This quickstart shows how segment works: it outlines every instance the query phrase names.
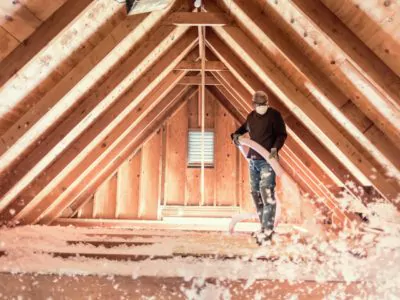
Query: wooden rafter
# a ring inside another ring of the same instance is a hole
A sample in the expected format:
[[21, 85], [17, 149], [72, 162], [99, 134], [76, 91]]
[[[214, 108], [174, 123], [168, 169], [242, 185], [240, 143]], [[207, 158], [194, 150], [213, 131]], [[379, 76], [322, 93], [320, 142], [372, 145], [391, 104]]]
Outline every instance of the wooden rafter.
[[9, 55], [0, 63], [0, 87], [2, 86], [39, 52], [52, 40], [74, 22], [80, 14], [94, 2], [93, 0], [82, 0], [78, 1], [68, 1], [62, 6], [47, 20], [26, 40], [21, 44]]
[[301, 94], [276, 65], [264, 54], [260, 50], [245, 34], [242, 30], [234, 26], [213, 28], [215, 31], [253, 71], [257, 72], [264, 83], [268, 85], [271, 89], [295, 115], [303, 121], [316, 135], [337, 158], [343, 162], [346, 167], [360, 180], [366, 185], [373, 184], [383, 197], [390, 201], [396, 199], [398, 192], [396, 188], [388, 182], [384, 174], [374, 171], [373, 165], [369, 162], [359, 150], [354, 147], [351, 143], [338, 129], [335, 125], [322, 114], [314, 104], [309, 102], [305, 96]]
[[[183, 61], [179, 63], [175, 69], [176, 70], [201, 71], [201, 62], [187, 61]], [[208, 71], [218, 71], [227, 70], [225, 66], [222, 62], [218, 61], [206, 61], [205, 64], [205, 70]]]
[[217, 99], [222, 106], [233, 116], [235, 120], [236, 120], [240, 123], [244, 122], [246, 117], [246, 113], [238, 110], [236, 105], [227, 97], [219, 90], [224, 88], [221, 86], [218, 88], [210, 86], [211, 87], [207, 87], [207, 91], [216, 99]]
[[[357, 189], [346, 188], [349, 193], [357, 197], [361, 197], [363, 195], [359, 192], [363, 190], [357, 178], [347, 171], [342, 165], [314, 136], [310, 131], [301, 124], [301, 122], [284, 107], [272, 92], [269, 92], [271, 105], [281, 111], [289, 128], [291, 136], [295, 138], [309, 154], [311, 154], [314, 160], [334, 182], [341, 184], [341, 186], [346, 187], [348, 181], [351, 181], [351, 185], [355, 185]], [[245, 90], [238, 88], [237, 90], [243, 99], [249, 99], [248, 92], [253, 93], [258, 90], [269, 90], [256, 76], [248, 72], [247, 68], [225, 44], [216, 35], [208, 34], [207, 44], [210, 48], [221, 60], [225, 62], [227, 66], [234, 75], [241, 83], [233, 86], [244, 86]], [[248, 103], [246, 107], [251, 107]]]
[[[117, 194], [117, 202], [116, 218], [121, 219], [129, 219], [136, 218], [138, 214], [138, 203], [128, 203], [126, 200], [126, 195], [133, 192], [129, 190], [139, 189], [140, 185], [138, 181], [132, 185], [133, 180], [132, 176], [138, 176], [134, 173], [132, 173], [132, 169], [136, 170], [140, 170], [141, 162], [140, 155], [142, 143], [131, 152], [130, 158], [123, 163], [118, 170], [118, 180], [121, 181], [117, 184], [123, 189]], [[89, 194], [85, 189], [89, 189], [91, 185], [86, 183], [90, 180], [88, 179], [81, 180], [85, 185], [82, 187], [79, 185], [71, 191], [66, 191], [64, 195], [60, 195], [59, 199], [69, 199], [68, 205], [65, 209], [73, 212], [71, 216], [78, 212], [85, 209], [86, 204], [90, 201], [90, 197], [86, 200], [82, 201], [82, 197], [78, 195], [73, 199], [75, 191], [84, 194]], [[183, 94], [179, 91], [184, 91], [185, 87], [175, 87], [165, 98], [170, 98], [185, 97], [185, 102], [197, 92], [196, 89], [192, 88], [187, 89], [187, 92]], [[47, 218], [58, 217], [57, 215], [61, 208], [66, 205], [63, 200], [46, 214], [42, 214]], [[164, 104], [160, 104], [150, 112], [148, 126], [153, 127], [151, 123], [157, 118], [150, 117], [158, 111], [162, 111], [168, 107], [162, 105]], [[167, 118], [170, 118], [179, 108], [177, 110], [169, 109], [166, 113]], [[128, 167], [133, 163], [137, 167]], [[103, 172], [103, 169], [99, 172], [95, 172], [97, 175]], [[105, 164], [103, 162], [98, 166], [100, 167]], [[161, 121], [161, 123], [165, 124], [165, 119]], [[100, 182], [96, 178], [96, 182]], [[134, 130], [136, 131], [140, 126]], [[148, 140], [150, 136], [145, 139]], [[165, 141], [163, 147], [165, 146]], [[118, 199], [120, 197], [120, 202]]]
[[158, 15], [142, 15], [128, 18], [118, 26], [102, 41], [93, 50], [90, 54], [79, 63], [51, 90], [30, 110], [23, 116], [3, 135], [1, 139], [3, 143], [0, 147], [0, 154], [2, 159], [0, 165], [0, 170], [3, 172], [14, 159], [22, 153], [39, 139], [43, 139], [43, 134], [55, 127], [57, 123], [61, 121], [65, 114], [70, 110], [75, 108], [86, 94], [88, 87], [92, 87], [97, 83], [103, 81], [106, 75], [109, 76], [109, 72], [121, 68], [116, 63], [124, 61], [124, 57], [128, 52], [131, 45], [136, 45], [144, 36], [147, 32], [144, 25], [151, 25], [159, 19]]
[[[320, 34], [323, 34], [331, 39], [334, 47], [341, 51], [345, 52], [349, 59], [355, 64], [364, 70], [373, 85], [385, 94], [383, 101], [388, 101], [395, 105], [400, 105], [400, 97], [398, 90], [400, 87], [400, 79], [396, 73], [394, 68], [390, 71], [390, 65], [387, 65], [362, 42], [350, 29], [323, 4], [324, 0], [310, 3], [303, 0], [294, 0], [291, 7], [307, 17], [308, 22], [312, 23], [319, 31]], [[385, 6], [380, 4], [371, 11], [378, 13], [379, 9], [386, 10]], [[400, 5], [397, 2], [397, 10]], [[395, 3], [393, 3], [393, 10], [394, 8]]]
[[[135, 51], [130, 57], [125, 60], [123, 68], [119, 67], [113, 69], [113, 73], [108, 76], [95, 92], [91, 92], [84, 100], [81, 97], [79, 105], [68, 118], [68, 121], [63, 123], [64, 125], [56, 128], [52, 133], [51, 142], [48, 142], [49, 138], [41, 142], [31, 154], [22, 161], [18, 159], [39, 137], [35, 134], [28, 134], [19, 139], [16, 145], [10, 148], [5, 147], [5, 153], [2, 157], [0, 171], [2, 184], [0, 188], [0, 195], [4, 195], [14, 184], [18, 180], [24, 176], [28, 179], [26, 175], [39, 161], [42, 161], [42, 167], [37, 169], [31, 176], [35, 176], [47, 165], [51, 163], [56, 157], [60, 149], [52, 155], [50, 150], [57, 146], [66, 145], [84, 131], [91, 122], [101, 114], [103, 110], [113, 103], [118, 94], [122, 92], [147, 69], [153, 63], [183, 35], [187, 30], [184, 28], [169, 26], [164, 26], [155, 30], [154, 34]], [[14, 176], [11, 182], [2, 178], [7, 178], [6, 172], [12, 167]], [[48, 155], [44, 161], [43, 152]], [[69, 142], [63, 138], [70, 132], [67, 139]]]
[[[163, 52], [159, 50], [162, 44], [165, 51], [175, 43], [177, 39], [186, 32], [181, 30], [176, 31], [173, 27], [163, 27], [156, 31], [152, 38], [141, 45], [125, 62], [125, 67], [119, 67], [114, 70], [114, 73], [108, 76], [106, 81], [94, 92], [90, 93], [84, 101], [81, 100], [79, 107], [68, 117], [68, 122], [64, 121], [64, 125], [57, 127], [50, 138], [51, 142], [47, 140], [41, 141], [40, 145], [26, 157], [22, 162], [16, 161], [16, 154], [20, 152], [13, 148], [14, 151], [6, 151], [7, 156], [3, 156], [1, 161], [3, 178], [6, 177], [4, 173], [4, 167], [14, 166], [13, 173], [15, 175], [14, 182], [26, 175], [27, 171], [41, 160], [43, 160], [43, 153], [50, 155], [50, 151], [56, 143], [60, 142], [75, 125], [76, 130], [72, 131], [75, 138], [103, 111], [96, 108], [100, 103], [105, 110], [113, 102], [116, 96], [124, 90], [148, 68]], [[13, 184], [6, 180], [2, 180], [0, 196], [5, 194]], [[47, 164], [55, 158], [54, 153], [52, 158], [47, 157]], [[84, 124], [78, 124], [87, 117]], [[154, 51], [156, 55], [153, 55], [149, 48]], [[19, 163], [17, 167], [13, 164]], [[26, 139], [31, 142], [28, 136]], [[66, 141], [62, 142], [65, 146]]]
[[164, 22], [166, 24], [172, 24], [178, 26], [223, 26], [228, 24], [228, 19], [224, 13], [216, 13], [194, 12], [175, 12], [170, 15]]
[[[202, 84], [202, 80], [201, 76], [186, 76], [178, 83], [181, 85], [187, 85], [191, 86], [194, 85], [201, 86]], [[205, 79], [205, 85], [218, 85], [220, 84], [218, 80], [217, 80], [212, 76], [206, 76]]]
[[206, 88], [211, 92], [213, 96], [221, 102], [221, 104], [229, 110], [227, 111], [236, 112], [231, 114], [238, 117], [235, 118], [241, 122], [244, 121], [248, 113], [247, 114], [248, 109], [247, 108], [240, 99], [232, 95], [232, 93], [226, 89], [224, 85], [221, 84], [220, 86], [216, 87], [210, 86]]
[[[108, 2], [103, 0], [96, 1], [82, 12], [73, 24], [69, 26], [52, 40], [14, 75], [11, 80], [7, 81], [0, 89], [0, 98], [7, 98], [7, 103], [0, 104], [1, 115], [0, 124], [1, 135], [7, 130], [23, 115], [29, 110], [32, 111], [35, 104], [46, 94], [83, 59], [99, 43], [105, 38], [111, 30], [121, 22], [126, 16], [123, 12], [123, 7], [116, 2]], [[21, 128], [29, 127], [30, 123], [25, 123]]]
[[[108, 145], [103, 139], [107, 140], [108, 134], [111, 130], [120, 124], [121, 120], [126, 118], [127, 114], [132, 111], [157, 84], [163, 78], [169, 74], [180, 60], [193, 48], [197, 41], [197, 36], [194, 31], [190, 31], [176, 42], [174, 46], [170, 49], [162, 56], [161, 60], [146, 72], [146, 76], [142, 76], [138, 81], [133, 84], [135, 88], [131, 87], [121, 96], [117, 100], [114, 105], [108, 108], [108, 112], [104, 114], [87, 130], [75, 141], [71, 145], [58, 159], [34, 180], [34, 184], [28, 189], [22, 188], [21, 192], [17, 192], [27, 205], [41, 190], [42, 194], [41, 197], [54, 190], [54, 185], [61, 180], [63, 176], [59, 176], [56, 181], [53, 181], [61, 171], [64, 176], [68, 174], [64, 168], [70, 163], [69, 168], [76, 167], [83, 158], [87, 155], [87, 151], [98, 145]], [[11, 217], [9, 209], [4, 209], [1, 214], [3, 215], [2, 219], [6, 220]], [[11, 194], [6, 194], [10, 201], [2, 202], [6, 205], [14, 206], [13, 202], [13, 198]], [[76, 156], [77, 149], [81, 149], [78, 156], [71, 162], [72, 157]], [[182, 79], [179, 72], [174, 78]], [[22, 207], [20, 206], [13, 209], [19, 212]], [[130, 68], [132, 65], [127, 64], [125, 68]], [[93, 100], [97, 99], [96, 94]], [[52, 134], [52, 137], [59, 137]], [[136, 98], [136, 102], [131, 100]], [[17, 184], [21, 184], [20, 180]], [[118, 73], [121, 74], [122, 70]]]
[[[110, 35], [94, 36], [87, 56], [59, 78], [54, 86], [47, 83], [43, 95], [28, 95], [28, 91], [43, 80], [31, 81], [26, 97], [38, 98], [30, 111], [21, 113], [22, 117], [0, 139], [0, 223], [12, 222], [49, 224], [62, 215], [64, 209], [75, 213], [100, 185], [115, 172], [122, 162], [141, 146], [172, 112], [179, 108], [189, 93], [199, 90], [199, 123], [204, 130], [205, 94], [208, 90], [240, 122], [251, 109], [249, 101], [253, 92], [260, 89], [267, 90], [274, 105], [282, 112], [288, 127], [289, 138], [282, 152], [283, 166], [305, 191], [326, 199], [326, 204], [341, 221], [354, 216], [338, 209], [332, 190], [342, 186], [348, 190], [347, 180], [355, 181], [357, 188], [370, 184], [387, 200], [394, 201], [398, 195], [400, 185], [389, 177], [394, 174], [400, 178], [400, 162], [396, 149], [400, 149], [399, 139], [400, 99], [397, 89], [400, 85], [400, 79], [321, 2], [306, 5], [304, 0], [263, 2], [264, 10], [243, 0], [216, 0], [205, 3], [204, 12], [178, 12], [170, 14], [170, 10], [131, 17], [120, 23], [122, 6], [114, 4], [110, 9], [103, 7], [103, 14], [113, 16], [109, 21]], [[0, 63], [0, 96], [5, 87], [20, 86], [25, 73], [16, 74], [41, 54], [48, 45], [74, 24], [93, 7], [91, 0], [85, 0], [78, 3], [67, 2], [22, 45]], [[182, 60], [197, 43], [201, 60]], [[204, 201], [204, 167], [202, 163], [201, 179], [202, 205]], [[216, 55], [206, 62], [206, 44]], [[213, 2], [227, 6], [225, 14]], [[351, 190], [351, 195], [360, 198], [360, 191]], [[273, 15], [270, 21], [265, 19], [265, 11]], [[214, 30], [207, 31], [207, 43], [205, 26], [213, 26]], [[233, 24], [232, 16], [241, 26]], [[198, 37], [192, 27], [198, 27]], [[293, 16], [287, 20], [286, 12]], [[94, 88], [85, 93], [90, 85]]]
[[[343, 22], [339, 27], [334, 27], [335, 31], [332, 28], [332, 32], [343, 32], [342, 28], [344, 24], [356, 37], [356, 39], [348, 39], [348, 47], [355, 47], [351, 44], [359, 44], [360, 40], [372, 51], [390, 68], [400, 77], [400, 60], [398, 30], [400, 23], [398, 16], [400, 9], [400, 3], [397, 1], [367, 1], [357, 2], [346, 0], [321, 0], [321, 3], [329, 9], [334, 15], [325, 13], [322, 9], [322, 15], [328, 19], [323, 21], [330, 25], [332, 21], [336, 24]], [[400, 90], [399, 84], [390, 86], [394, 92]], [[367, 57], [362, 49], [362, 56]], [[319, 26], [323, 27], [323, 22]]]
[[394, 145], [390, 143], [392, 150], [385, 145], [385, 141], [383, 138], [382, 143], [376, 144], [364, 134], [365, 127], [357, 127], [357, 123], [353, 123], [351, 118], [357, 115], [360, 119], [365, 115], [355, 107], [350, 112], [341, 108], [348, 103], [349, 99], [354, 93], [354, 89], [350, 89], [350, 85], [339, 85], [341, 89], [333, 83], [329, 76], [317, 67], [312, 59], [309, 58], [301, 49], [294, 47], [291, 41], [286, 37], [285, 33], [276, 26], [273, 20], [263, 17], [261, 8], [257, 5], [249, 3], [244, 4], [242, 1], [232, 1], [230, 5], [231, 12], [238, 18], [240, 23], [245, 27], [247, 33], [255, 39], [259, 40], [265, 52], [274, 59], [286, 75], [311, 102], [315, 103], [316, 107], [330, 114], [338, 126], [342, 126], [349, 138], [349, 140], [361, 153], [365, 149], [369, 156], [365, 158], [380, 172], [384, 174], [388, 172], [400, 179], [400, 161], [397, 155]]
[[[67, 201], [73, 201], [75, 193], [80, 193], [88, 185], [88, 181], [99, 175], [100, 170], [111, 161], [115, 159], [119, 160], [118, 152], [130, 142], [129, 136], [131, 137], [139, 129], [133, 129], [133, 126], [145, 118], [145, 120], [153, 120], [143, 112], [148, 112], [152, 108], [169, 92], [185, 73], [181, 71], [178, 73], [171, 73], [156, 86], [153, 89], [149, 95], [148, 82], [153, 82], [152, 77], [162, 75], [163, 70], [170, 70], [176, 62], [172, 60], [170, 55], [167, 54], [164, 59], [147, 72], [149, 76], [142, 77], [132, 89], [130, 93], [123, 95], [126, 100], [132, 102], [132, 99], [142, 98], [144, 101], [127, 115], [124, 121], [108, 135], [103, 138], [95, 148], [84, 157], [77, 164], [74, 162], [80, 158], [78, 156], [71, 164], [75, 165], [69, 174], [63, 174], [65, 178], [60, 182], [56, 182], [57, 187], [52, 188], [53, 192], [43, 196], [35, 208], [35, 211], [26, 210], [21, 213], [22, 216], [28, 214], [25, 218], [23, 222], [31, 223], [40, 218], [42, 214], [50, 211], [59, 209]], [[176, 55], [181, 54], [181, 49], [178, 47], [170, 51]], [[62, 186], [69, 186], [71, 190], [67, 190]], [[109, 111], [109, 117], [112, 118], [113, 113]], [[165, 66], [164, 62], [172, 65], [168, 67]], [[99, 156], [102, 159], [100, 165], [98, 160]], [[124, 142], [120, 142], [121, 138], [124, 138]], [[175, 91], [176, 97], [180, 95]], [[81, 138], [85, 141], [85, 136]], [[105, 177], [99, 183], [103, 182]], [[173, 97], [174, 93], [169, 96]], [[141, 125], [146, 125], [146, 122]]]
[[44, 212], [45, 213], [36, 220], [42, 224], [49, 224], [54, 220], [59, 217], [62, 211], [66, 207], [70, 207], [74, 212], [84, 204], [86, 195], [92, 195], [101, 184], [101, 183], [114, 173], [124, 161], [130, 155], [142, 146], [151, 135], [166, 119], [174, 111], [187, 99], [187, 95], [191, 95], [194, 90], [186, 87], [176, 87], [155, 107], [149, 112], [144, 117], [131, 131], [125, 140], [121, 141], [120, 145], [116, 148], [117, 150], [109, 154], [102, 160], [75, 186], [57, 199], [58, 203]]
[[302, 0], [295, 1], [281, 1], [279, 5], [269, 4], [264, 7], [268, 14], [280, 14], [280, 19], [275, 21], [284, 24], [290, 35], [295, 36], [297, 42], [303, 44], [306, 51], [316, 65], [327, 73], [332, 81], [347, 94], [347, 95], [367, 117], [371, 119], [374, 123], [399, 149], [400, 131], [397, 125], [400, 121], [400, 96], [398, 92], [400, 85], [400, 79], [371, 51], [338, 19], [318, 0], [311, 4]]

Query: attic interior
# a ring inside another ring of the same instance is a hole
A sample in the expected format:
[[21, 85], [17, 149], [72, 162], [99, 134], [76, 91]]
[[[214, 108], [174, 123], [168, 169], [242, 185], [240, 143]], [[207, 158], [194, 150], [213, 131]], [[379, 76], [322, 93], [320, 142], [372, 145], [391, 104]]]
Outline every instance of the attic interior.
[[[139, 1], [89, 0], [0, 0], [0, 299], [185, 299], [400, 299], [400, 195], [400, 1], [394, 0], [145, 0]], [[275, 192], [277, 208], [273, 238], [260, 246], [251, 235], [261, 227], [251, 195], [249, 161], [231, 139], [231, 134], [242, 124], [253, 109], [252, 99], [256, 91], [267, 92], [269, 106], [279, 111], [286, 125], [287, 137], [279, 155]]]

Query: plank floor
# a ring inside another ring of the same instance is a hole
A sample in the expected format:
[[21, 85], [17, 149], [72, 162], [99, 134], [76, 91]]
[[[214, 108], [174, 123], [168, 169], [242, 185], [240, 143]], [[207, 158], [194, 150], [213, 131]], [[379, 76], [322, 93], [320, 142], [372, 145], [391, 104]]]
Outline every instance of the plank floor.
[[363, 284], [355, 283], [346, 286], [339, 282], [332, 282], [321, 284], [314, 282], [306, 282], [291, 284], [285, 282], [262, 280], [251, 282], [244, 280], [220, 280], [212, 278], [204, 280], [193, 279], [188, 281], [183, 278], [140, 277], [135, 279], [125, 276], [100, 277], [96, 276], [70, 276], [18, 274], [13, 274], [0, 273], [0, 299], [30, 299], [34, 300], [51, 299], [63, 300], [72, 299], [105, 299], [109, 300], [136, 299], [229, 299], [233, 300], [252, 299], [288, 299], [289, 295], [297, 295], [299, 300], [323, 299], [330, 296], [334, 299], [354, 299], [355, 295], [359, 295], [363, 300], [369, 292]]
[[[296, 233], [277, 234], [272, 243], [264, 247], [259, 247], [247, 232], [233, 235], [219, 232], [207, 232], [144, 230], [112, 230], [92, 228], [61, 228], [25, 227], [2, 232], [3, 242], [0, 252], [0, 299], [208, 299], [356, 299], [368, 299], [372, 294], [376, 298], [381, 291], [376, 291], [377, 286], [371, 283], [371, 279], [358, 281], [358, 279], [346, 281], [342, 273], [334, 274], [334, 268], [328, 272], [322, 272], [325, 277], [319, 281], [316, 271], [325, 269], [330, 266], [327, 259], [345, 254], [346, 259], [352, 259], [354, 266], [362, 265], [362, 260], [370, 256], [361, 245], [349, 243], [345, 251], [335, 253], [335, 248], [328, 244], [322, 249]], [[390, 293], [397, 293], [396, 289], [391, 289]]]

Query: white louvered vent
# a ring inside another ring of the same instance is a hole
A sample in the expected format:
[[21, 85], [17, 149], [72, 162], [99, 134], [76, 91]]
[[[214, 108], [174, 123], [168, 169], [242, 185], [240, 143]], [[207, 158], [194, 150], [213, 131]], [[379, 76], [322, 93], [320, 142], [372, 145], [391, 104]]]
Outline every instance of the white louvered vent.
[[[201, 153], [202, 143], [201, 141], [202, 135], [201, 131], [190, 130], [188, 138], [188, 165], [193, 167], [201, 165], [202, 154]], [[214, 131], [204, 131], [204, 162], [207, 167], [214, 166]]]

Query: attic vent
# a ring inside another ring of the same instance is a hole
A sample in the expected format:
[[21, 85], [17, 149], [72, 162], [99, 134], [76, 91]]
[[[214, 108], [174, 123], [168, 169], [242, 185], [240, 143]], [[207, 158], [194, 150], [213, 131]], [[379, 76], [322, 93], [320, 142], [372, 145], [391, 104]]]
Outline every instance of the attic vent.
[[171, 0], [126, 0], [126, 6], [128, 15], [140, 14], [143, 13], [155, 11], [162, 10], [168, 7], [168, 6], [171, 2]]
[[[188, 167], [197, 167], [201, 166], [202, 153], [201, 151], [202, 145], [201, 141], [202, 135], [201, 131], [194, 130], [190, 130], [188, 138]], [[214, 163], [214, 131], [205, 131], [204, 136], [204, 160], [205, 166], [209, 167], [213, 167]]]

